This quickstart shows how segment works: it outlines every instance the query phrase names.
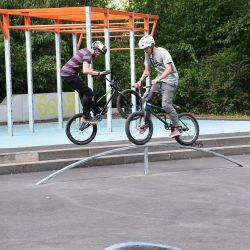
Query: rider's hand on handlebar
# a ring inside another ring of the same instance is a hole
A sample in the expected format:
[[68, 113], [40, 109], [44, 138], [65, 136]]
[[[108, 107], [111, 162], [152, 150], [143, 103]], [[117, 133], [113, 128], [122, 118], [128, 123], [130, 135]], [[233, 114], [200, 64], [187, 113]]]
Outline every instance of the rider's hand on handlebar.
[[135, 88], [140, 88], [141, 86], [141, 81], [136, 82], [133, 86]]
[[101, 71], [99, 74], [99, 76], [104, 76], [111, 73], [111, 70], [107, 70], [105, 71]]
[[156, 78], [150, 82], [152, 83], [150, 84], [154, 85], [159, 81], [158, 78]]

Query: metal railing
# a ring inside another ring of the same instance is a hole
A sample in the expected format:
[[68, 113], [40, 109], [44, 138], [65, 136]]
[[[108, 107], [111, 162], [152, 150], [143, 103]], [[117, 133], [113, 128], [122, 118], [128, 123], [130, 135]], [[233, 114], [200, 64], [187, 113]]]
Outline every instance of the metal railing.
[[104, 156], [110, 155], [118, 152], [125, 151], [130, 149], [139, 148], [144, 148], [144, 169], [145, 175], [148, 175], [149, 171], [149, 165], [148, 156], [149, 152], [148, 148], [151, 147], [160, 147], [158, 146], [165, 147], [171, 147], [187, 149], [204, 152], [210, 154], [217, 156], [233, 163], [240, 167], [247, 167], [247, 166], [240, 162], [236, 160], [216, 152], [207, 149], [203, 149], [195, 147], [187, 146], [183, 146], [178, 144], [176, 145], [154, 144], [147, 144], [145, 145], [140, 145], [142, 146], [134, 145], [120, 148], [111, 150], [97, 154], [96, 154], [85, 159], [80, 160], [69, 165], [53, 173], [36, 183], [36, 185], [39, 185], [44, 183], [53, 177], [54, 177], [67, 170], [70, 169], [77, 167], [91, 160], [97, 159], [98, 158]]
[[103, 250], [184, 250], [182, 249], [170, 246], [155, 243], [141, 242], [126, 242], [122, 243], [119, 243], [108, 247]]

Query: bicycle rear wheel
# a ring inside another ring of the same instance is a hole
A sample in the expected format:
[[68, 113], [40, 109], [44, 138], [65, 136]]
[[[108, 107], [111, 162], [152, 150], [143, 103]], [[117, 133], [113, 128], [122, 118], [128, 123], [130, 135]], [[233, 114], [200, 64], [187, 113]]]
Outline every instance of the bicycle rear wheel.
[[[141, 111], [142, 109], [142, 103], [141, 98], [137, 92], [135, 91], [130, 89], [126, 89], [119, 94], [117, 98], [117, 108], [119, 113], [123, 118], [127, 119], [127, 118], [132, 112], [137, 111]], [[133, 104], [133, 98], [135, 101], [135, 107]]]
[[[145, 120], [144, 112], [134, 112], [127, 118], [125, 126], [125, 131], [128, 138], [131, 142], [137, 145], [143, 145], [147, 143], [151, 139], [153, 132], [153, 126], [152, 121], [147, 119], [146, 123]], [[140, 133], [140, 128], [147, 123], [148, 128], [145, 129], [144, 133]]]
[[182, 145], [189, 146], [195, 143], [195, 142], [198, 138], [199, 134], [199, 126], [197, 121], [195, 117], [190, 114], [186, 113], [181, 113], [183, 114], [179, 114], [179, 120], [182, 127], [183, 133], [182, 132], [181, 136], [175, 137], [175, 139], [178, 143]]
[[95, 124], [86, 123], [82, 122], [81, 121], [82, 114], [80, 113], [73, 116], [73, 117], [68, 120], [66, 127], [66, 132], [67, 136], [71, 142], [72, 141], [75, 144], [80, 145], [84, 145], [90, 142], [95, 138], [97, 131], [97, 125]]

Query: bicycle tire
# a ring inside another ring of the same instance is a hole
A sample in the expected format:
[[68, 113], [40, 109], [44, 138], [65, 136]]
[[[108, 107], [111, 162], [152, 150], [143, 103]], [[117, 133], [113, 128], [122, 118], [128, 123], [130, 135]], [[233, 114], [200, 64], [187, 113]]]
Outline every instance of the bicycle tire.
[[131, 142], [137, 145], [143, 145], [150, 141], [151, 137], [152, 139], [153, 131], [153, 124], [151, 120], [152, 119], [147, 120], [148, 130], [147, 128], [143, 134], [141, 134], [139, 133], [139, 129], [144, 123], [145, 125], [145, 117], [144, 112], [140, 111], [139, 112], [135, 112], [128, 116], [125, 126], [125, 131], [127, 136], [130, 141]]
[[73, 117], [68, 120], [66, 127], [66, 134], [70, 141], [78, 145], [84, 145], [89, 143], [95, 138], [97, 131], [97, 125], [95, 124], [85, 123], [80, 121], [80, 119], [82, 116], [82, 114], [80, 113], [73, 116]]
[[117, 109], [120, 115], [125, 119], [127, 119], [129, 115], [133, 112], [133, 105], [132, 101], [134, 95], [136, 102], [135, 112], [136, 111], [141, 111], [142, 109], [142, 102], [141, 98], [137, 92], [131, 89], [126, 89], [119, 94], [117, 98]]
[[199, 136], [199, 125], [195, 117], [192, 115], [188, 113], [182, 113], [178, 115], [182, 127], [183, 133], [182, 132], [181, 136], [175, 137], [175, 140], [180, 144], [185, 146], [189, 146], [194, 144], [198, 138]]

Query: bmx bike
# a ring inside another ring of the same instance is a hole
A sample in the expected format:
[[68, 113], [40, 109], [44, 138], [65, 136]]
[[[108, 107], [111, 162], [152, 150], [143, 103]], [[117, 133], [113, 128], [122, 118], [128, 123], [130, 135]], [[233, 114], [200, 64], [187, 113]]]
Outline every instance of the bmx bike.
[[[147, 100], [144, 100], [143, 107], [143, 111], [137, 111], [133, 113], [127, 118], [125, 126], [125, 131], [128, 138], [131, 142], [137, 145], [143, 145], [150, 141], [152, 137], [153, 133], [153, 123], [151, 115], [160, 121], [163, 125], [165, 129], [173, 131], [174, 128], [167, 114], [164, 109], [158, 106], [148, 102]], [[182, 130], [182, 134], [174, 138], [178, 143], [185, 146], [189, 146], [195, 143], [199, 136], [199, 125], [195, 117], [189, 113], [179, 113], [178, 116]], [[180, 106], [174, 105], [175, 109], [180, 109]], [[146, 129], [142, 132], [141, 128], [145, 128], [146, 125]]]
[[[108, 104], [112, 99], [115, 94], [117, 97], [117, 109], [120, 115], [125, 119], [131, 114], [133, 110], [140, 110], [141, 106], [141, 98], [137, 92], [131, 89], [127, 89], [123, 91], [119, 91], [116, 85], [117, 84], [114, 78], [110, 80], [104, 76], [105, 79], [110, 83], [110, 87], [104, 95], [96, 102], [96, 106], [100, 112], [95, 116], [97, 121], [101, 121], [103, 116], [107, 113], [108, 109]], [[90, 143], [95, 137], [97, 133], [97, 124], [92, 124], [81, 121], [82, 113], [78, 113], [69, 119], [66, 125], [66, 134], [70, 141], [78, 145], [84, 145]], [[104, 102], [106, 97], [110, 93], [110, 97], [103, 106], [100, 105]], [[109, 74], [112, 72], [110, 70]]]

